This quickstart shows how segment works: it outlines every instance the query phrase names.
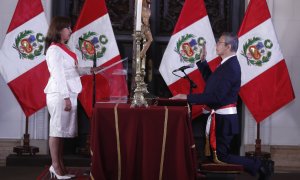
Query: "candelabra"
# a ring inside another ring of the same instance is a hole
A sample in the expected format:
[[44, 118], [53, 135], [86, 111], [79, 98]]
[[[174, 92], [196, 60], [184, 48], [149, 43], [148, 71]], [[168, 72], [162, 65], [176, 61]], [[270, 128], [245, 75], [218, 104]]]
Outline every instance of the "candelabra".
[[[153, 39], [151, 33], [149, 19], [151, 15], [151, 11], [150, 6], [151, 0], [135, 0], [135, 28], [133, 36], [134, 42], [133, 41], [134, 46], [133, 61], [134, 59], [133, 66], [134, 77], [133, 81], [132, 86], [135, 87], [133, 94], [133, 99], [131, 102], [131, 107], [139, 106], [138, 107], [144, 106], [148, 107], [148, 104], [145, 98], [145, 94], [149, 93], [147, 89], [147, 85], [144, 80], [146, 73], [146, 53]], [[142, 46], [142, 51], [141, 49]]]
[[135, 31], [134, 38], [136, 47], [135, 50], [135, 74], [135, 84], [136, 86], [134, 92], [133, 99], [131, 103], [131, 107], [139, 106], [138, 107], [144, 106], [148, 107], [148, 104], [144, 96], [144, 94], [148, 92], [146, 83], [144, 82], [145, 72], [145, 57], [141, 58], [141, 53], [140, 55], [141, 48], [141, 44], [142, 40], [143, 40], [141, 31]]

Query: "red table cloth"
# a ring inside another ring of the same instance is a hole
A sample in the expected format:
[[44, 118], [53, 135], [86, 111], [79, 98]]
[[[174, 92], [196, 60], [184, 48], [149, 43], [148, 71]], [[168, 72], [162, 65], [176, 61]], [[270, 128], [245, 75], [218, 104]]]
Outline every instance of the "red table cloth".
[[98, 180], [187, 180], [195, 179], [196, 172], [195, 155], [195, 147], [192, 132], [191, 124], [188, 119], [187, 107], [177, 106], [157, 106], [130, 108], [130, 104], [118, 104], [96, 103], [94, 110], [93, 119], [91, 123], [91, 153], [92, 157], [91, 174], [92, 178]]

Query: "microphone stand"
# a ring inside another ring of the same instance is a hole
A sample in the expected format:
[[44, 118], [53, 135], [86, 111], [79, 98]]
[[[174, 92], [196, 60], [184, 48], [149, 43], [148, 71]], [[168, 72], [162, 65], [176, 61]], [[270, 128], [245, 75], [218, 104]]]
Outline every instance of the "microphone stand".
[[[192, 93], [193, 88], [197, 88], [197, 86], [189, 77], [185, 72], [184, 69], [181, 70], [185, 76], [182, 78], [184, 78], [188, 79], [190, 87], [189, 85], [189, 94], [193, 94]], [[188, 103], [188, 104], [190, 108], [190, 110], [189, 115], [190, 113], [189, 118], [191, 122], [192, 120], [192, 104]]]
[[189, 88], [189, 94], [191, 94], [192, 93], [192, 89], [195, 88], [197, 88], [197, 86], [189, 77], [185, 72], [184, 70], [181, 70], [185, 76], [182, 78], [184, 78], [188, 79], [190, 87]]

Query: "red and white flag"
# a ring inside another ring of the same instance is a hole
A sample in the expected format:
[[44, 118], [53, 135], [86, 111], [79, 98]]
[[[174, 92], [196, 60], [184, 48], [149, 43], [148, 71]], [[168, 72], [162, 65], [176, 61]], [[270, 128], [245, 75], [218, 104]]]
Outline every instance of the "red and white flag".
[[[220, 61], [215, 52], [215, 40], [209, 20], [206, 10], [205, 4], [203, 0], [186, 0], [170, 40], [164, 54], [160, 65], [159, 70], [163, 78], [173, 95], [182, 93], [185, 94], [189, 94], [189, 80], [182, 78], [175, 75], [184, 76], [182, 72], [176, 72], [176, 75], [171, 72], [185, 65], [193, 64], [199, 60], [202, 49], [203, 43], [206, 43], [207, 56], [206, 57], [209, 64], [213, 70]], [[185, 70], [189, 77], [197, 84], [197, 88], [193, 89], [193, 93], [198, 93], [203, 92], [205, 83], [199, 70], [195, 64], [194, 67]], [[200, 114], [202, 109], [198, 107], [197, 109], [193, 109], [193, 118]]]
[[[104, 0], [86, 0], [78, 19], [73, 31], [74, 31], [69, 42], [70, 48], [76, 53], [79, 58], [79, 65], [83, 67], [93, 67], [93, 59], [94, 53], [96, 53], [97, 61], [97, 66], [107, 67], [113, 65], [102, 73], [96, 75], [96, 101], [99, 101], [103, 99], [108, 99], [114, 96], [128, 96], [128, 91], [126, 77], [123, 73], [123, 64], [115, 62], [120, 62], [121, 58], [115, 38], [110, 20]], [[88, 116], [91, 117], [92, 113], [92, 108], [93, 80], [92, 76], [84, 76], [80, 79], [82, 80], [83, 89], [79, 96], [79, 99]], [[112, 64], [116, 63], [116, 65]]]
[[46, 99], [43, 91], [47, 83], [49, 76], [49, 74], [45, 60], [44, 51], [44, 41], [48, 28], [46, 17], [42, 5], [41, 0], [33, 0], [29, 1], [25, 0], [19, 0], [8, 29], [1, 49], [3, 53], [3, 55], [0, 60], [0, 72], [15, 96], [27, 118], [28, 117], [46, 105]]
[[265, 0], [251, 0], [249, 4], [243, 21], [238, 35], [239, 37], [239, 47], [237, 55], [241, 66], [242, 76], [242, 81], [240, 95], [242, 99], [257, 122], [261, 122], [270, 115], [294, 99], [295, 97], [288, 70], [280, 48], [272, 22], [270, 13], [267, 4]]

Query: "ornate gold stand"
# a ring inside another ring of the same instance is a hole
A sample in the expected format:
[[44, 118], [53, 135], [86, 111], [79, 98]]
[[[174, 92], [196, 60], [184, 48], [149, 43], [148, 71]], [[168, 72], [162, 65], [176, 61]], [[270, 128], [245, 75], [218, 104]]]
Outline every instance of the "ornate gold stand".
[[[149, 0], [135, 0], [135, 17], [134, 21], [135, 23], [135, 27], [133, 37], [134, 38], [133, 45], [133, 55], [132, 70], [134, 79], [132, 81], [132, 90], [134, 89], [133, 94], [134, 92], [133, 98], [131, 102], [131, 107], [139, 107], [143, 106], [148, 107], [148, 102], [146, 101], [152, 102], [152, 97], [149, 93], [147, 89], [147, 85], [144, 81], [146, 74], [146, 53], [153, 39], [151, 32], [149, 20], [151, 15], [151, 11], [150, 7], [151, 1]], [[147, 98], [145, 98], [145, 95], [150, 96]]]
[[144, 96], [144, 94], [148, 92], [146, 83], [144, 82], [145, 72], [145, 56], [142, 60], [140, 54], [141, 45], [142, 35], [142, 34], [140, 31], [136, 31], [134, 37], [135, 35], [136, 52], [135, 61], [135, 70], [136, 74], [135, 75], [135, 79], [136, 87], [134, 91], [133, 99], [131, 102], [131, 107], [136, 107], [136, 106], [140, 107], [143, 106], [148, 107], [148, 104]]

